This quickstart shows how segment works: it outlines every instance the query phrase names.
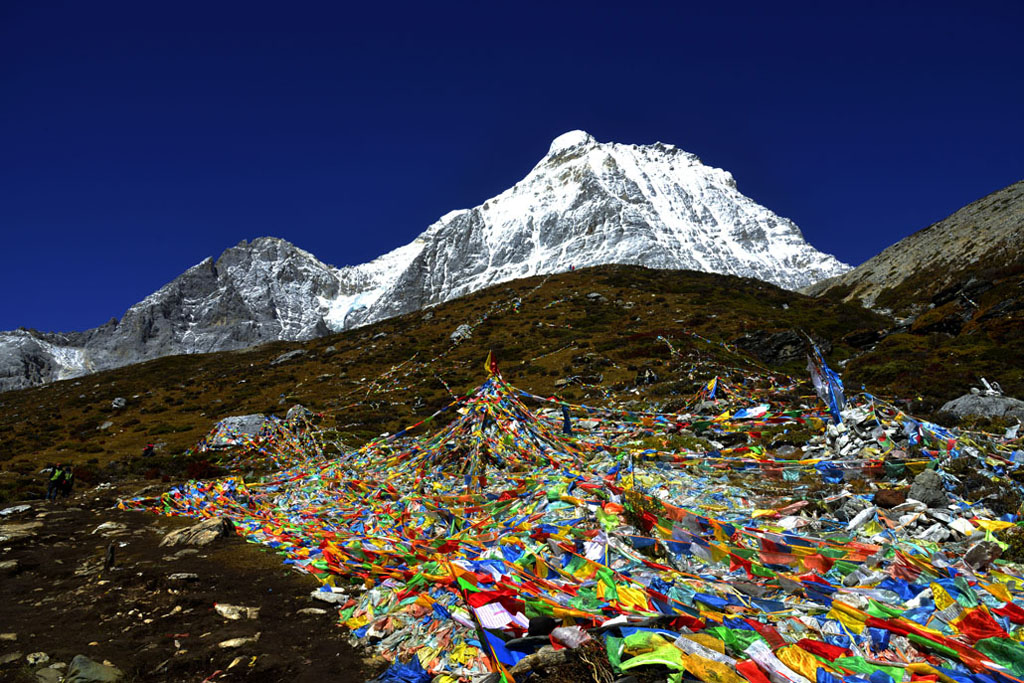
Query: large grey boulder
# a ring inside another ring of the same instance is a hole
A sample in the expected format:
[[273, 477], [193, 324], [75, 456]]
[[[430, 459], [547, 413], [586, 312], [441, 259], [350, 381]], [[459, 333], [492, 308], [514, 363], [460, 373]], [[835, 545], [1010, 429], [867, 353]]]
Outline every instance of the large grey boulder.
[[83, 655], [76, 655], [70, 664], [64, 683], [115, 683], [122, 680], [126, 674], [116, 667], [98, 663]]
[[[206, 443], [209, 448], [220, 448], [229, 447], [245, 441], [247, 437], [253, 437], [258, 435], [268, 418], [262, 414], [248, 414], [250, 415], [231, 416], [224, 419], [219, 422], [208, 437]], [[238, 437], [242, 437], [241, 442]]]
[[218, 517], [204, 521], [192, 526], [170, 532], [162, 540], [159, 546], [190, 545], [205, 546], [218, 539], [232, 535], [235, 529], [233, 522], [229, 518]]
[[1024, 401], [1004, 396], [992, 396], [981, 394], [967, 394], [943, 404], [941, 410], [952, 414], [959, 418], [963, 418], [969, 415], [991, 418], [1017, 419], [1024, 420]]
[[467, 324], [460, 324], [457, 328], [450, 336], [451, 341], [458, 343], [470, 339], [472, 336], [472, 328]]
[[994, 542], [990, 541], [980, 541], [971, 547], [964, 557], [965, 563], [974, 569], [983, 571], [989, 568], [993, 562], [1001, 556], [1002, 551], [1001, 547]]
[[270, 365], [275, 366], [297, 359], [306, 355], [307, 351], [303, 349], [297, 349], [283, 353], [270, 362]]
[[946, 507], [949, 503], [948, 497], [944, 489], [941, 477], [935, 470], [927, 469], [920, 474], [916, 476], [906, 498], [917, 500], [931, 508], [936, 507]]
[[286, 413], [285, 419], [290, 421], [295, 420], [309, 419], [313, 417], [313, 412], [301, 404], [295, 404]]

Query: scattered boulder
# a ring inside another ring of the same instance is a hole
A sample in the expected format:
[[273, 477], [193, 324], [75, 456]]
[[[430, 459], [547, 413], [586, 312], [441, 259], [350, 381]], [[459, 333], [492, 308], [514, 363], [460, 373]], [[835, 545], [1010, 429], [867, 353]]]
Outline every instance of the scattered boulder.
[[321, 355], [326, 357], [332, 355], [337, 352], [336, 346], [331, 345], [321, 350]]
[[907, 494], [907, 498], [919, 501], [929, 507], [944, 507], [950, 503], [944, 489], [941, 477], [935, 470], [927, 469], [916, 476]]
[[[11, 576], [16, 574], [22, 569], [18, 560], [5, 560], [0, 562], [0, 576]], [[6, 634], [0, 634], [1, 636]]]
[[177, 573], [169, 574], [168, 579], [172, 581], [194, 581], [199, 579], [198, 574], [189, 572], [181, 572]]
[[0, 525], [0, 543], [9, 543], [13, 541], [18, 541], [31, 538], [37, 535], [39, 529], [44, 526], [42, 522], [26, 522], [22, 523], [15, 523]]
[[90, 533], [93, 534], [100, 533], [103, 535], [116, 535], [126, 530], [127, 526], [123, 523], [112, 521], [108, 521], [100, 524]]
[[349, 597], [343, 592], [335, 592], [331, 590], [316, 589], [310, 593], [310, 597], [315, 600], [333, 604], [342, 604], [348, 601]]
[[304, 419], [309, 419], [314, 415], [313, 411], [299, 404], [294, 404], [287, 412], [285, 416], [287, 420]]
[[327, 614], [327, 610], [319, 608], [313, 607], [308, 607], [297, 610], [297, 614], [303, 615], [316, 616], [321, 616]]
[[235, 533], [235, 526], [230, 519], [222, 517], [216, 517], [185, 528], [176, 530], [169, 533], [161, 541], [160, 546], [188, 545], [205, 546], [218, 539], [230, 536]]
[[282, 354], [270, 362], [271, 366], [279, 365], [302, 357], [306, 355], [307, 351], [303, 349], [294, 349], [296, 350], [289, 351]]
[[259, 435], [268, 418], [262, 414], [248, 414], [227, 417], [220, 421], [215, 427], [207, 439], [207, 446], [213, 448], [220, 448], [233, 446], [242, 443], [242, 439]]
[[601, 293], [597, 292], [592, 292], [586, 295], [586, 297], [589, 301], [598, 303], [602, 303], [607, 301], [606, 297], [604, 297]]
[[256, 633], [255, 636], [249, 637], [243, 637], [235, 638], [219, 642], [218, 647], [226, 649], [234, 649], [249, 644], [254, 643], [259, 640], [260, 633]]
[[803, 456], [803, 451], [790, 444], [785, 444], [775, 449], [774, 453], [776, 458], [787, 460], [800, 460]]
[[112, 400], [111, 404], [111, 408], [115, 410], [120, 410], [126, 407], [127, 403], [127, 399], [123, 397], [117, 397]]
[[76, 655], [70, 664], [64, 683], [115, 683], [122, 680], [125, 675], [121, 670], [114, 666], [96, 662], [83, 655]]
[[885, 509], [891, 509], [906, 502], [908, 494], [909, 488], [902, 488], [900, 489], [881, 489], [876, 492], [874, 496], [874, 503], [877, 507]]
[[27, 663], [31, 666], [37, 666], [45, 664], [50, 661], [49, 655], [46, 653], [41, 651], [32, 653], [26, 656]]
[[964, 558], [965, 563], [976, 570], [983, 571], [988, 569], [994, 561], [1001, 556], [1002, 550], [997, 543], [990, 541], [980, 541], [972, 546], [967, 552]]
[[216, 612], [225, 618], [231, 620], [254, 619], [258, 619], [260, 608], [256, 607], [241, 606], [222, 603], [215, 603], [214, 606]]
[[35, 672], [35, 681], [38, 683], [60, 683], [62, 679], [60, 672], [52, 668], [42, 668]]
[[1024, 420], [1024, 401], [1009, 397], [969, 393], [946, 403], [941, 407], [941, 411], [950, 413], [958, 418], [963, 418], [970, 415], [988, 418], [1004, 418]]
[[836, 517], [843, 521], [849, 521], [853, 519], [862, 512], [873, 506], [866, 500], [858, 496], [854, 496], [846, 499], [843, 503], [836, 511]]
[[450, 336], [451, 341], [458, 343], [470, 339], [472, 336], [472, 328], [467, 324], [463, 324], [458, 326], [454, 332]]
[[21, 660], [24, 654], [20, 652], [11, 652], [11, 653], [0, 655], [0, 666], [3, 666], [17, 662]]

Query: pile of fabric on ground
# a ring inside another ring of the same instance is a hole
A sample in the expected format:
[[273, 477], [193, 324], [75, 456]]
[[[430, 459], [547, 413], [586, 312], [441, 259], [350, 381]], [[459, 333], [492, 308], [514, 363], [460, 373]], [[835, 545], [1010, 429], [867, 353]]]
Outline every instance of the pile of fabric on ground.
[[912, 417], [867, 393], [847, 398], [837, 375], [815, 353], [810, 364], [818, 396], [799, 396], [800, 386], [764, 376], [736, 386], [712, 376], [681, 412], [665, 413], [580, 405], [524, 392], [506, 383], [492, 363], [485, 384], [413, 427], [338, 457], [325, 457], [315, 438], [295, 436], [277, 473], [247, 482], [240, 477], [190, 482], [156, 498], [123, 501], [124, 506], [199, 518], [228, 517], [248, 540], [271, 547], [323, 583], [315, 596], [334, 605], [353, 639], [370, 645], [395, 664], [381, 680], [435, 681], [518, 680], [561, 662], [586, 661], [596, 681], [637, 674], [710, 683], [904, 682], [991, 683], [1024, 679], [1024, 576], [1014, 560], [1024, 557], [1024, 530], [1017, 527], [1024, 457], [1018, 432], [987, 434], [947, 429]]

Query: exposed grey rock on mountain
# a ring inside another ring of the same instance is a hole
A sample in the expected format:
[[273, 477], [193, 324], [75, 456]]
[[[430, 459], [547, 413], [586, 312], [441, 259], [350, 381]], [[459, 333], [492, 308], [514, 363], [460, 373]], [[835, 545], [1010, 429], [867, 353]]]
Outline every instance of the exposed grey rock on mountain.
[[18, 388], [167, 355], [236, 349], [274, 340], [304, 340], [430, 306], [504, 281], [602, 264], [637, 264], [655, 268], [695, 270], [758, 278], [792, 290], [843, 272], [849, 267], [808, 245], [795, 225], [741, 194], [729, 172], [703, 165], [696, 156], [664, 143], [645, 146], [600, 143], [583, 131], [572, 131], [556, 138], [546, 155], [519, 184], [476, 207], [446, 214], [412, 242], [365, 264], [335, 269], [282, 239], [262, 238], [227, 249], [216, 261], [208, 258], [128, 310], [121, 319], [87, 332], [69, 335], [44, 334], [22, 330], [0, 334], [0, 389]]
[[87, 332], [67, 335], [47, 334], [28, 330], [0, 333], [0, 389], [7, 390], [121, 366], [166, 355], [237, 349], [279, 339], [308, 339], [330, 333], [322, 316], [327, 308], [317, 302], [336, 298], [340, 284], [334, 269], [286, 241], [274, 238], [262, 238], [227, 249], [216, 261], [206, 259], [131, 308], [121, 318]]
[[867, 307], [886, 308], [904, 312], [915, 303], [920, 306], [952, 287], [950, 297], [962, 290], [969, 296], [979, 283], [975, 276], [986, 271], [1002, 269], [1024, 261], [1024, 181], [1020, 181], [970, 204], [946, 218], [903, 239], [856, 268], [836, 277], [816, 283], [801, 291], [811, 295], [836, 295], [847, 301], [858, 301]]

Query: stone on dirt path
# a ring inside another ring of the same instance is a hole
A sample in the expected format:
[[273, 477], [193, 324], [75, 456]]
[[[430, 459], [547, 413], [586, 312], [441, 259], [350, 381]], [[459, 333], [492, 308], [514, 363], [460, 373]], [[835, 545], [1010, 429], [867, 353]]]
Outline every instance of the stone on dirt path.
[[83, 655], [76, 655], [70, 664], [64, 683], [116, 683], [124, 678], [124, 673], [117, 667], [96, 662]]
[[205, 546], [220, 538], [231, 536], [235, 530], [233, 522], [229, 519], [221, 517], [216, 517], [191, 526], [168, 533], [161, 542], [159, 546], [191, 545]]

